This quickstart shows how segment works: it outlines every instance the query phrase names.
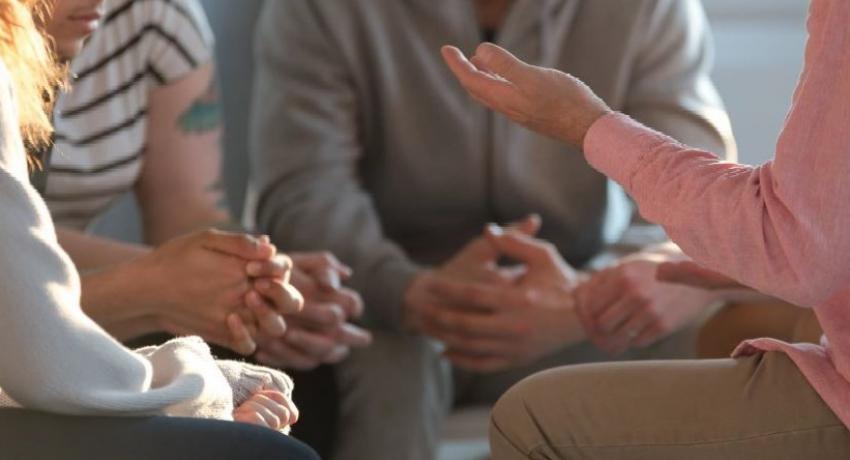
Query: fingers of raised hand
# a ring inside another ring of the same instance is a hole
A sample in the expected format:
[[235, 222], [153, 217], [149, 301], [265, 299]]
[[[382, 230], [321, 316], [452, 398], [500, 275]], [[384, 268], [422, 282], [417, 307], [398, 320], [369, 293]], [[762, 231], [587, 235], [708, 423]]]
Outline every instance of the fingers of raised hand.
[[[507, 98], [513, 96], [513, 87], [511, 83], [505, 80], [504, 75], [496, 75], [488, 69], [480, 69], [466, 58], [460, 50], [451, 46], [442, 47], [443, 57], [450, 69], [474, 99], [485, 105], [495, 109], [500, 110]], [[479, 57], [475, 60], [480, 62]]]

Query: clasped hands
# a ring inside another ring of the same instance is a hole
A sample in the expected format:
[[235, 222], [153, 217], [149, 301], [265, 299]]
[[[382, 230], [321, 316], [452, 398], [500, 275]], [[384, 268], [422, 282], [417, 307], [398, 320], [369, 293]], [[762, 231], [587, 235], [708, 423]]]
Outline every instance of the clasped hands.
[[[479, 372], [492, 372], [529, 363], [570, 343], [581, 340], [583, 333], [573, 313], [572, 291], [579, 281], [576, 272], [562, 261], [555, 248], [550, 244], [533, 238], [540, 226], [539, 218], [532, 216], [505, 229], [495, 225], [489, 226], [482, 236], [472, 241], [453, 258], [442, 266], [417, 276], [406, 293], [404, 318], [408, 329], [434, 337], [445, 345], [445, 357], [458, 367]], [[498, 264], [504, 257], [519, 264], [505, 267]]]
[[171, 240], [122, 268], [137, 288], [127, 296], [142, 304], [154, 330], [163, 330], [176, 335], [199, 335], [209, 342], [229, 348], [243, 355], [256, 353], [259, 362], [281, 368], [305, 369], [344, 358], [351, 346], [364, 346], [371, 341], [371, 335], [349, 322], [362, 314], [362, 302], [357, 294], [341, 286], [341, 280], [351, 275], [351, 270], [326, 253], [280, 254], [268, 238], [211, 230], [205, 230]]
[[[591, 274], [580, 274], [566, 263], [552, 244], [533, 238], [540, 226], [539, 218], [533, 216], [506, 228], [492, 225], [444, 265], [416, 277], [407, 292], [405, 302], [405, 321], [408, 328], [439, 340], [446, 346], [445, 357], [460, 368], [477, 372], [494, 372], [528, 364], [587, 338], [600, 348], [614, 355], [620, 354], [632, 347], [646, 347], [676, 331], [717, 300], [716, 292], [658, 280], [656, 271], [682, 255], [651, 250], [626, 257], [607, 269]], [[498, 263], [505, 259], [517, 262], [512, 266], [502, 266]]]

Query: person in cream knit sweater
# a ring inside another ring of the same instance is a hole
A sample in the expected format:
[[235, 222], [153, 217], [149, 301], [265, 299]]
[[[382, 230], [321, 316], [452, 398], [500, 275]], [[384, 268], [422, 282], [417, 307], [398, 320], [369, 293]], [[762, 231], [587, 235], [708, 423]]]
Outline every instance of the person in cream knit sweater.
[[[0, 0], [0, 170], [0, 272], [4, 273], [0, 295], [0, 405], [77, 416], [122, 416], [126, 418], [86, 420], [79, 417], [58, 417], [17, 409], [0, 409], [0, 443], [5, 456], [33, 458], [50, 457], [61, 450], [63, 458], [172, 458], [185, 457], [191, 448], [193, 458], [230, 458], [236, 451], [244, 458], [267, 458], [271, 453], [280, 458], [315, 458], [304, 447], [271, 430], [251, 430], [245, 425], [205, 423], [201, 420], [164, 421], [160, 415], [225, 421], [240, 420], [284, 431], [298, 416], [290, 400], [292, 387], [288, 377], [277, 371], [239, 362], [215, 360], [205, 342], [195, 337], [178, 338], [160, 346], [132, 351], [122, 346], [82, 312], [80, 305], [80, 277], [59, 244], [47, 207], [29, 182], [24, 142], [41, 143], [49, 133], [46, 115], [41, 112], [42, 96], [53, 82], [49, 54], [31, 16], [31, 11], [49, 12], [40, 0]], [[101, 1], [75, 0], [81, 42], [95, 25]], [[245, 237], [211, 232], [208, 238], [224, 246], [240, 241]], [[257, 251], [274, 250], [257, 241]], [[127, 416], [153, 416], [135, 421]]]

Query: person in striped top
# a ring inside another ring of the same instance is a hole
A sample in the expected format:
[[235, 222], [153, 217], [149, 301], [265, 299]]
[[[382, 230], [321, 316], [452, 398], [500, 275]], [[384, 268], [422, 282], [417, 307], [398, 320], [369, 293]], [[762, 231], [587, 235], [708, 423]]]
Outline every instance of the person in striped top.
[[[295, 266], [290, 285], [283, 276], [290, 262], [284, 257], [249, 263], [247, 256], [231, 257], [206, 247], [200, 228], [230, 226], [230, 216], [222, 205], [220, 136], [222, 123], [212, 52], [212, 33], [196, 0], [107, 0], [103, 23], [70, 64], [73, 77], [70, 90], [60, 96], [55, 113], [55, 144], [51, 152], [44, 196], [57, 223], [61, 243], [83, 273], [84, 308], [96, 320], [123, 341], [162, 331], [172, 334], [196, 334], [244, 355], [255, 352], [259, 342], [258, 358], [277, 367], [308, 368], [345, 358], [350, 346], [368, 344], [369, 334], [345, 321], [359, 315], [363, 308], [357, 294], [340, 286], [340, 279], [348, 276], [350, 270], [328, 254], [293, 254]], [[131, 245], [94, 236], [86, 231], [119, 197], [134, 191], [141, 209], [145, 246]], [[288, 307], [302, 296], [293, 286], [308, 299], [303, 313], [282, 318], [274, 312], [292, 312]], [[244, 313], [230, 321], [227, 315], [236, 309]], [[251, 325], [252, 316], [258, 318], [258, 328]]]
[[[81, 311], [79, 275], [65, 252], [61, 249], [46, 205], [28, 180], [27, 170], [38, 167], [38, 162], [24, 152], [24, 139], [31, 146], [45, 145], [52, 131], [47, 110], [54, 85], [62, 78], [41, 31], [50, 30], [56, 42], [71, 51], [95, 28], [101, 16], [102, 0], [0, 0], [0, 208], [4, 217], [0, 222], [0, 267], [5, 279], [0, 286], [0, 458], [132, 459], [174, 459], [187, 457], [211, 459], [284, 457], [293, 460], [312, 460], [317, 457], [302, 445], [271, 430], [226, 422], [234, 420], [253, 423], [277, 430], [286, 429], [298, 415], [289, 401], [292, 383], [280, 372], [243, 363], [214, 360], [207, 345], [196, 337], [180, 338], [158, 347], [130, 350], [118, 343]], [[217, 243], [242, 244], [248, 240], [240, 235], [217, 235]], [[267, 257], [275, 248], [259, 242], [250, 249]]]

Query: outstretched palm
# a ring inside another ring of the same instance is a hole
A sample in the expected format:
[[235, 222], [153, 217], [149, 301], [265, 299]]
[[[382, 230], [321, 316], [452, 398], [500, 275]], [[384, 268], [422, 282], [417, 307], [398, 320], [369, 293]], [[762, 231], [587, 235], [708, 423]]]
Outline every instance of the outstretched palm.
[[595, 121], [612, 110], [583, 83], [572, 76], [559, 71], [526, 64], [507, 51], [493, 44], [486, 43], [479, 46], [475, 54], [469, 60], [455, 47], [447, 46], [442, 49], [444, 59], [460, 82], [473, 98], [489, 108], [504, 114], [514, 121], [532, 130], [564, 141], [580, 148], [586, 133]]

